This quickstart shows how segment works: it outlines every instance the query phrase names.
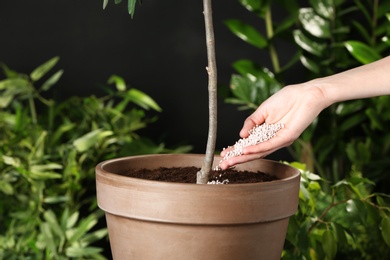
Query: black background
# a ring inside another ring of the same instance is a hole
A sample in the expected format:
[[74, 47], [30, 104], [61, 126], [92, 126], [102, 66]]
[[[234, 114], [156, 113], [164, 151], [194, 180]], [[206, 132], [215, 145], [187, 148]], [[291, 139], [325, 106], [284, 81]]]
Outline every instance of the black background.
[[[158, 121], [147, 128], [143, 133], [155, 139], [163, 138], [169, 146], [179, 143], [192, 144], [196, 153], [203, 153], [206, 145], [208, 123], [206, 55], [202, 1], [192, 1], [174, 0], [170, 1], [144, 0], [142, 6], [137, 5], [134, 20], [127, 12], [127, 1], [117, 5], [111, 0], [106, 10], [102, 10], [103, 0], [0, 0], [0, 61], [17, 71], [28, 73], [42, 63], [55, 56], [60, 56], [60, 61], [56, 68], [64, 69], [65, 73], [52, 94], [60, 100], [73, 95], [85, 96], [93, 94], [98, 95], [105, 94], [99, 86], [106, 83], [108, 79], [113, 73], [123, 77], [130, 86], [142, 90], [151, 96], [163, 109]], [[256, 26], [260, 31], [264, 32], [264, 22], [242, 7], [237, 0], [228, 1], [214, 1], [213, 8], [217, 55], [218, 82], [221, 87], [228, 87], [234, 61], [245, 58], [253, 60], [266, 67], [271, 67], [268, 53], [246, 44], [231, 33], [223, 23], [225, 19], [238, 18]], [[232, 144], [239, 138], [238, 133], [245, 118], [249, 115], [249, 111], [237, 111], [237, 107], [227, 104], [220, 98], [218, 116], [219, 116], [217, 150]], [[299, 83], [298, 72], [293, 72], [286, 84]], [[281, 56], [289, 54], [289, 45], [283, 46]], [[275, 159], [283, 159], [281, 154], [274, 154]]]

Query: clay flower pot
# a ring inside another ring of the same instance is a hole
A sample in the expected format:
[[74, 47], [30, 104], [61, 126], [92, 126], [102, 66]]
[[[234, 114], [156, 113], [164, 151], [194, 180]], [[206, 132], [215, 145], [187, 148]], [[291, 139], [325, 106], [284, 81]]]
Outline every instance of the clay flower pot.
[[100, 163], [96, 168], [96, 178], [98, 206], [105, 212], [113, 258], [118, 260], [135, 259], [139, 260], [146, 259], [225, 259], [280, 259], [286, 234], [289, 217], [297, 211], [300, 180], [300, 174], [297, 169], [277, 162], [260, 159], [236, 167], [240, 170], [261, 171], [279, 177], [278, 181], [248, 184], [209, 185], [173, 183], [144, 180], [118, 175], [132, 168], [146, 168], [196, 166], [201, 167], [204, 155], [146, 155], [114, 159]]

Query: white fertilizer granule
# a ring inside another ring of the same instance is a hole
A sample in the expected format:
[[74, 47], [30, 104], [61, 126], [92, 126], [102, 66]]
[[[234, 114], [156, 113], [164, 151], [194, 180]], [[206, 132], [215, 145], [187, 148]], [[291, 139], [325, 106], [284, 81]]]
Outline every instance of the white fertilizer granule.
[[[227, 160], [233, 157], [237, 156], [241, 156], [243, 153], [243, 149], [248, 146], [256, 145], [260, 143], [264, 142], [276, 136], [277, 132], [285, 126], [282, 124], [269, 124], [263, 123], [265, 124], [258, 125], [249, 131], [249, 136], [246, 138], [239, 139], [234, 145], [232, 150], [228, 151], [222, 159], [220, 163], [224, 160]], [[215, 170], [220, 170], [220, 166], [216, 166]]]
[[216, 180], [208, 181], [207, 185], [208, 184], [212, 184], [216, 185], [223, 184], [227, 184], [230, 182], [228, 181], [230, 180], [226, 179], [222, 181]]

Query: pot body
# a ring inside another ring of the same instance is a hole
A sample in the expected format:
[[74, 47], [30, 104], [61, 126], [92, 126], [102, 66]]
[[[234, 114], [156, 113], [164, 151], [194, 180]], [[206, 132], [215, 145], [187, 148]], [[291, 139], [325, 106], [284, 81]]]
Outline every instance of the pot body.
[[287, 165], [272, 161], [260, 159], [237, 166], [237, 170], [261, 171], [279, 177], [279, 181], [245, 184], [209, 185], [171, 183], [145, 180], [121, 176], [120, 174], [135, 168], [181, 167], [192, 166], [201, 167], [205, 155], [147, 155], [114, 159], [100, 163], [96, 168], [97, 199], [99, 207], [105, 211], [112, 253], [114, 259], [219, 259], [227, 260], [232, 259], [280, 259], [288, 224], [288, 218], [297, 211], [300, 177], [299, 171]]

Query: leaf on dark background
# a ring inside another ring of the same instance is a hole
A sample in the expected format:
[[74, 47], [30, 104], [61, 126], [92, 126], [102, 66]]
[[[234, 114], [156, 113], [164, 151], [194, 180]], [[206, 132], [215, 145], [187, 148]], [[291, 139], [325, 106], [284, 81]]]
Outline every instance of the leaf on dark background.
[[381, 59], [381, 55], [373, 48], [370, 47], [366, 44], [358, 41], [354, 41], [350, 40], [352, 41], [345, 41], [344, 45], [354, 58], [363, 64], [367, 64], [375, 61]]
[[299, 14], [299, 19], [304, 29], [312, 35], [319, 38], [328, 38], [331, 36], [330, 31], [330, 25], [329, 21], [316, 14], [312, 8], [301, 8]]
[[324, 252], [327, 257], [327, 259], [333, 259], [335, 256], [337, 252], [337, 243], [336, 238], [334, 232], [330, 230], [326, 230], [323, 234], [322, 239], [322, 245]]
[[238, 37], [244, 41], [248, 43], [261, 49], [266, 47], [267, 45], [267, 41], [265, 37], [255, 28], [254, 27], [239, 20], [233, 19], [229, 19], [231, 20], [226, 20], [225, 23], [230, 30]]

